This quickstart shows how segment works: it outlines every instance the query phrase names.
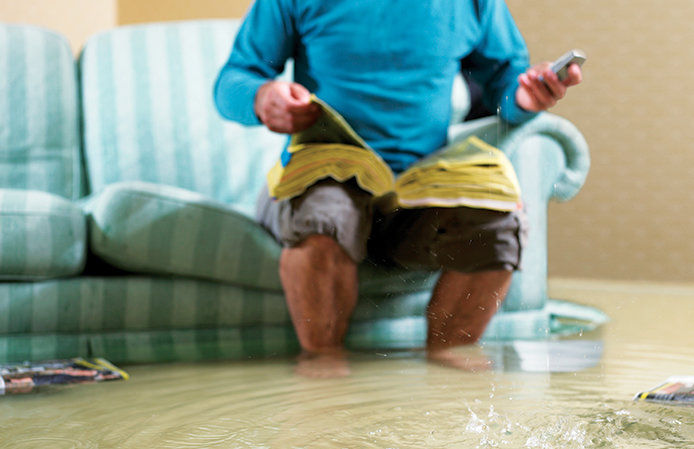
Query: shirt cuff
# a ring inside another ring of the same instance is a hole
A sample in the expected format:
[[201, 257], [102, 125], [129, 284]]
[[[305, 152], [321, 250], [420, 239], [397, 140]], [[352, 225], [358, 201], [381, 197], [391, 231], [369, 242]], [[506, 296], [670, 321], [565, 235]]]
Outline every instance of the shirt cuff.
[[243, 82], [235, 82], [231, 79], [220, 79], [216, 94], [216, 101], [218, 109], [225, 118], [236, 121], [247, 126], [254, 126], [262, 124], [260, 120], [255, 113], [254, 105], [257, 92], [260, 87], [268, 81], [261, 78], [252, 78], [243, 80]]

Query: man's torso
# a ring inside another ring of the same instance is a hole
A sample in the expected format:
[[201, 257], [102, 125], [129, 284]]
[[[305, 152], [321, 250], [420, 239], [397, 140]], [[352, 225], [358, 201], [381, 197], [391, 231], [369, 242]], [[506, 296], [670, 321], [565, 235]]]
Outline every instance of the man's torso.
[[330, 104], [347, 119], [352, 127], [399, 172], [417, 158], [444, 145], [450, 114], [450, 100], [453, 78], [459, 70], [460, 59], [472, 51], [482, 37], [474, 1], [425, 0], [341, 0], [299, 1], [294, 12], [295, 27], [299, 40], [295, 50], [296, 80]]

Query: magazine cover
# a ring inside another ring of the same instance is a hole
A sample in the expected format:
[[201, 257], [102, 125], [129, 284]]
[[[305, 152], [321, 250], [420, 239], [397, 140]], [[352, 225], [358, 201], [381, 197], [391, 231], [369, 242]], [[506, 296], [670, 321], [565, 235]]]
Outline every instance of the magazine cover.
[[672, 376], [662, 384], [650, 390], [637, 394], [634, 399], [639, 401], [662, 402], [678, 404], [683, 404], [694, 405], [694, 376]]
[[91, 359], [75, 358], [74, 359], [56, 360], [41, 362], [27, 362], [16, 364], [0, 364], [0, 395], [9, 394], [29, 393], [43, 386], [61, 384], [87, 383], [111, 380], [125, 380], [129, 378], [128, 374], [104, 359], [98, 358]]

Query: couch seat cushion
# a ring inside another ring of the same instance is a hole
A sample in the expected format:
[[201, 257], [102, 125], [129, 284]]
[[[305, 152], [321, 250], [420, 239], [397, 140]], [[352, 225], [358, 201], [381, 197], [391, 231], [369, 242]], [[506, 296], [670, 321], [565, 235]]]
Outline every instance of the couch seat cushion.
[[136, 272], [181, 275], [227, 282], [242, 286], [272, 289], [279, 288], [276, 265], [280, 250], [275, 240], [252, 220], [229, 206], [196, 193], [175, 187], [141, 182], [123, 182], [110, 185], [89, 202], [90, 243], [94, 253], [118, 268]]
[[0, 280], [34, 280], [78, 274], [83, 270], [86, 254], [86, 221], [80, 208], [61, 197], [46, 192], [9, 189], [0, 189]]
[[[139, 182], [124, 182], [111, 185], [88, 202], [91, 248], [94, 253], [118, 268], [139, 273], [177, 275], [219, 281], [252, 288], [281, 291], [278, 269], [280, 247], [272, 237], [245, 214], [232, 207], [199, 194], [175, 187]], [[390, 269], [364, 264], [360, 268], [360, 291], [362, 295], [379, 296], [421, 291], [432, 287], [433, 274]]]

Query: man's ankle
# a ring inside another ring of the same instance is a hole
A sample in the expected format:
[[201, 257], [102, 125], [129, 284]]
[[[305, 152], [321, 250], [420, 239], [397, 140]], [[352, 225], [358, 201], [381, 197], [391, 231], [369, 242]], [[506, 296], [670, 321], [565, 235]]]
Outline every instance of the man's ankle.
[[311, 358], [327, 356], [341, 358], [346, 357], [347, 353], [343, 346], [326, 346], [322, 347], [303, 348], [298, 358]]

